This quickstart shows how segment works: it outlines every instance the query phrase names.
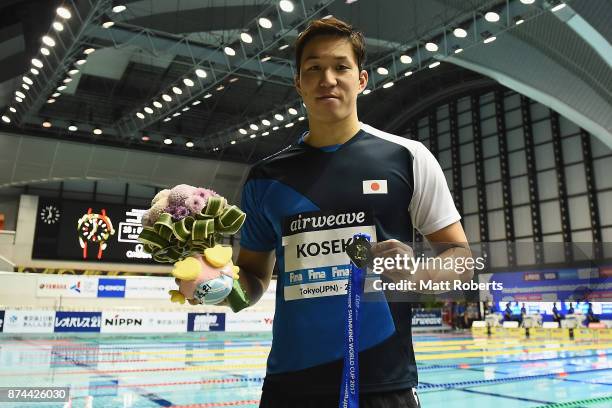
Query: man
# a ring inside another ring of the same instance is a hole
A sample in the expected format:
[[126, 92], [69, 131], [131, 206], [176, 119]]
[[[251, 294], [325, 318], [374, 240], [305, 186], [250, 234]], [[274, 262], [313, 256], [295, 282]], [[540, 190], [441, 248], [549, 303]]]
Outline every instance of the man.
[[[241, 268], [240, 279], [253, 304], [268, 287], [276, 261], [278, 275], [272, 349], [269, 356], [260, 407], [338, 407], [344, 351], [347, 268], [346, 247], [355, 233], [369, 233], [377, 243], [371, 248], [374, 256], [385, 257], [412, 253], [411, 247], [403, 243], [412, 240], [413, 228], [417, 229], [432, 243], [457, 243], [443, 252], [445, 257], [470, 256], [465, 249], [467, 241], [441, 168], [428, 150], [420, 143], [383, 132], [358, 122], [356, 98], [367, 87], [368, 75], [363, 68], [365, 49], [363, 35], [335, 17], [312, 22], [296, 40], [296, 88], [308, 111], [309, 130], [299, 141], [254, 166], [244, 186], [242, 207], [248, 216], [241, 233], [241, 247], [236, 264]], [[361, 325], [359, 364], [361, 407], [419, 407], [415, 389], [418, 382], [411, 335], [411, 304], [384, 302], [362, 302], [360, 315]], [[385, 279], [394, 281], [404, 278], [438, 280], [458, 277], [452, 270], [418, 269], [412, 276], [401, 270], [386, 270]], [[462, 281], [471, 279], [471, 271], [461, 276]]]

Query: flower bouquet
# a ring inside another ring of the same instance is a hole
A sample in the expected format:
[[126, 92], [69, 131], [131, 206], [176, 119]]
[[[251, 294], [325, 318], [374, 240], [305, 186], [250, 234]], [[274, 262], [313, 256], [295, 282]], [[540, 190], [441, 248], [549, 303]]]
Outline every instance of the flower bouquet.
[[235, 205], [229, 205], [226, 199], [211, 190], [182, 184], [170, 189], [161, 190], [153, 199], [150, 207], [142, 217], [143, 229], [138, 239], [143, 243], [145, 251], [151, 254], [155, 262], [175, 264], [171, 274], [178, 279], [179, 289], [170, 291], [171, 302], [184, 303], [187, 298], [192, 304], [217, 304], [226, 299], [232, 310], [237, 311], [248, 306], [248, 299], [238, 280], [239, 268], [232, 263], [232, 247], [217, 244], [222, 237], [238, 233], [247, 215]]

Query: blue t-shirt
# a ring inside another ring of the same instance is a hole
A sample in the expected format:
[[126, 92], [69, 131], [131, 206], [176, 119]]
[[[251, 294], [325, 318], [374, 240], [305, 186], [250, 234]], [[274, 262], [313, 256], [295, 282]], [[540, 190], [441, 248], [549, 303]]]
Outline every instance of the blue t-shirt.
[[[255, 165], [250, 172], [243, 190], [242, 207], [247, 216], [241, 235], [241, 246], [252, 251], [275, 251], [278, 275], [272, 347], [268, 360], [264, 388], [281, 392], [312, 394], [335, 394], [339, 392], [343, 361], [345, 296], [350, 262], [344, 250], [355, 233], [368, 233], [376, 242], [393, 238], [406, 242], [412, 241], [413, 226], [426, 236], [460, 219], [440, 167], [429, 151], [420, 143], [379, 131], [363, 124], [361, 130], [346, 143], [323, 149], [315, 148], [302, 142], [291, 146]], [[382, 301], [361, 303], [360, 360], [360, 388], [365, 393], [412, 387], [417, 386], [417, 373], [411, 338], [411, 308], [409, 303], [386, 302], [383, 293], [378, 293]]]

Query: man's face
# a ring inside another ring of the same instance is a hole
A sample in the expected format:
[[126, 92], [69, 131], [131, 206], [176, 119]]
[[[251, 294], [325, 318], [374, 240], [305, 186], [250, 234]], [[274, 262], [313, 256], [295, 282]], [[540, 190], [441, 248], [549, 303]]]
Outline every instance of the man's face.
[[296, 80], [296, 87], [305, 104], [310, 118], [321, 122], [332, 123], [346, 118], [356, 111], [356, 96], [366, 88], [368, 76], [366, 71], [359, 71], [355, 54], [349, 40], [332, 36], [319, 36], [312, 39], [304, 48], [301, 60], [301, 67]]

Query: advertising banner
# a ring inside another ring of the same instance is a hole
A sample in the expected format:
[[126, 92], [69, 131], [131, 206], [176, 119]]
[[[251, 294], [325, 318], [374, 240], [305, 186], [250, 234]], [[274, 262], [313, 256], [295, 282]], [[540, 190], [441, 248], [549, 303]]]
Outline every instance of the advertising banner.
[[102, 316], [101, 333], [179, 333], [186, 332], [187, 328], [187, 313], [183, 312], [102, 312]]
[[97, 295], [97, 289], [98, 277], [61, 275], [41, 275], [37, 277], [37, 297], [59, 297], [84, 298], [95, 298]]
[[442, 313], [441, 309], [413, 309], [412, 316], [412, 327], [442, 327]]
[[7, 333], [53, 333], [54, 325], [55, 312], [47, 310], [12, 310], [10, 309], [5, 311], [5, 315], [3, 331]]
[[254, 312], [244, 311], [240, 313], [231, 313], [226, 315], [225, 328], [226, 331], [259, 331], [257, 332], [266, 331], [271, 331], [274, 318], [274, 314], [272, 311], [268, 312]]
[[97, 297], [101, 298], [104, 297], [108, 297], [121, 298], [125, 297], [126, 287], [126, 279], [121, 279], [99, 278], [98, 283]]
[[192, 332], [223, 331], [225, 331], [225, 313], [188, 313], [188, 320], [187, 331]]
[[168, 277], [131, 277], [126, 279], [125, 288], [125, 298], [156, 299], [169, 299], [168, 291], [172, 289], [177, 289], [174, 278]]
[[71, 312], [57, 311], [55, 315], [54, 332], [100, 332], [101, 320], [101, 312]]

